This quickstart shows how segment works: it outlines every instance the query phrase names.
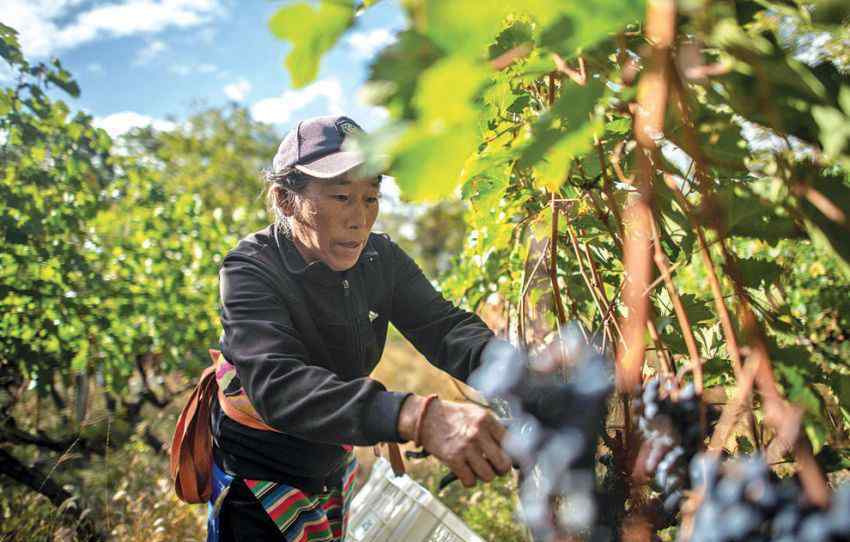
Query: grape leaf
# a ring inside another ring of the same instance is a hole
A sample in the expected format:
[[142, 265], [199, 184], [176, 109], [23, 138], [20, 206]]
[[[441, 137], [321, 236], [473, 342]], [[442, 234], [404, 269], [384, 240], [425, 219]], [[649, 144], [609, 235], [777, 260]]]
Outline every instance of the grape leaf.
[[325, 0], [316, 8], [306, 3], [298, 3], [285, 6], [278, 10], [269, 20], [269, 28], [275, 36], [292, 44], [292, 49], [286, 58], [285, 64], [289, 71], [293, 87], [298, 88], [305, 86], [315, 79], [318, 73], [319, 65], [322, 55], [332, 48], [340, 37], [349, 29], [354, 20], [354, 3], [350, 0], [339, 0], [335, 1]]

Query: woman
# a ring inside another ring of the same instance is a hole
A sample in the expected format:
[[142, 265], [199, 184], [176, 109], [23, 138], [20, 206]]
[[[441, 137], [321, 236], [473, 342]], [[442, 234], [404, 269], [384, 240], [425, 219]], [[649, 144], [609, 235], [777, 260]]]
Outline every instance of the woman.
[[390, 321], [433, 364], [464, 381], [479, 364], [482, 351], [494, 335], [478, 317], [455, 307], [436, 292], [414, 262], [388, 237], [371, 233], [379, 208], [380, 177], [361, 177], [362, 157], [341, 147], [346, 136], [361, 129], [348, 117], [320, 117], [303, 121], [282, 140], [268, 177], [268, 198], [276, 223], [243, 239], [225, 258], [220, 272], [222, 337], [221, 352], [236, 372], [224, 389], [225, 396], [245, 395], [270, 431], [252, 429], [224, 415], [216, 402], [212, 418], [217, 479], [230, 487], [216, 506], [218, 516], [211, 525], [220, 540], [335, 540], [342, 539], [355, 462], [350, 445], [414, 441], [450, 467], [467, 488], [478, 479], [487, 482], [510, 469], [510, 461], [499, 445], [505, 430], [488, 411], [472, 404], [446, 402], [409, 393], [390, 392], [368, 375], [380, 359]]

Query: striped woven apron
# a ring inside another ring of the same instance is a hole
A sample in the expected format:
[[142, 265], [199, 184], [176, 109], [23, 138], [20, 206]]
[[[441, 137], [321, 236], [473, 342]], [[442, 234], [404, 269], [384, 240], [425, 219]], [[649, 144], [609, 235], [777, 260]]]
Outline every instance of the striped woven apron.
[[[243, 479], [244, 483], [252, 492], [277, 526], [286, 542], [333, 542], [342, 541], [346, 530], [350, 505], [355, 492], [358, 463], [353, 452], [349, 451], [348, 463], [340, 487], [330, 488], [324, 493], [308, 493], [285, 483], [270, 481]], [[222, 471], [214, 461], [213, 466], [213, 492], [208, 507], [208, 533], [207, 542], [221, 542], [221, 528], [219, 513], [230, 485], [235, 478]]]
[[[242, 479], [249, 488], [278, 527], [286, 542], [335, 542], [343, 540], [347, 524], [349, 508], [354, 494], [358, 463], [350, 445], [343, 445], [347, 452], [346, 467], [340, 486], [321, 493], [308, 493], [285, 483], [270, 481]], [[208, 533], [207, 542], [221, 542], [220, 510], [234, 477], [226, 473], [213, 461], [212, 475], [213, 487], [208, 509]], [[221, 389], [225, 389], [235, 374], [235, 367], [222, 359], [217, 369], [216, 378]], [[248, 408], [249, 403], [245, 394], [228, 397], [236, 407]]]

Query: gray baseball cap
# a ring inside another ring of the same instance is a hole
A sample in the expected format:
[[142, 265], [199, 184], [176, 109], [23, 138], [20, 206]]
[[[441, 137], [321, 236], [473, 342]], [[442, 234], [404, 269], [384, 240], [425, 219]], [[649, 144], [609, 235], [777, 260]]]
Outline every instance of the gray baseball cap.
[[349, 135], [363, 132], [362, 128], [347, 116], [321, 116], [302, 121], [284, 137], [273, 160], [273, 170], [278, 173], [293, 167], [311, 176], [324, 179], [338, 177], [363, 164], [366, 158], [359, 152], [343, 148], [344, 139]]

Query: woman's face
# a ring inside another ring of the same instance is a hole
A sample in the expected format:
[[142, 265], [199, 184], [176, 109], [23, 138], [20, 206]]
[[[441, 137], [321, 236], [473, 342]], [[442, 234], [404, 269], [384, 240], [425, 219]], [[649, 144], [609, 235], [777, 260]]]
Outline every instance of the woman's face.
[[362, 251], [377, 217], [379, 209], [380, 180], [373, 177], [363, 179], [344, 177], [338, 179], [310, 181], [301, 196], [301, 203], [284, 212], [289, 216], [294, 243], [306, 262], [320, 260], [336, 271], [344, 271], [354, 266]]

